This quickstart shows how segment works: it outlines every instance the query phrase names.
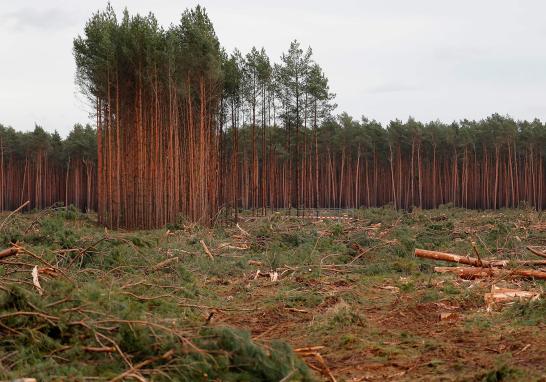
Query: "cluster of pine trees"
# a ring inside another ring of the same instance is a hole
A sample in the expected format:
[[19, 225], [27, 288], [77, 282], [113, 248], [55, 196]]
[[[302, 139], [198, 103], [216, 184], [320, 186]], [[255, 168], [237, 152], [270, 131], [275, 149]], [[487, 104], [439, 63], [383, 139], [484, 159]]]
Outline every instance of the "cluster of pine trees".
[[209, 224], [222, 209], [236, 217], [241, 207], [262, 215], [279, 208], [355, 208], [391, 204], [397, 208], [434, 208], [447, 203], [462, 207], [490, 209], [519, 206], [522, 202], [542, 210], [546, 202], [546, 126], [539, 121], [518, 121], [495, 114], [481, 121], [440, 122], [392, 121], [385, 126], [367, 119], [355, 120], [346, 114], [333, 118], [334, 98], [322, 68], [313, 60], [312, 52], [294, 41], [276, 64], [263, 49], [252, 48], [246, 55], [237, 50], [229, 54], [222, 49], [206, 12], [200, 7], [183, 12], [179, 23], [164, 30], [153, 16], [131, 16], [126, 10], [119, 21], [112, 7], [91, 16], [83, 35], [73, 41], [78, 83], [96, 109], [96, 130], [78, 125], [65, 141], [38, 128], [32, 133], [16, 133], [10, 129], [1, 129], [1, 209], [11, 209], [26, 198], [39, 208], [59, 201], [98, 211], [99, 221], [109, 227], [153, 228], [175, 221], [180, 213], [193, 221]]
[[[273, 162], [280, 151], [266, 146], [266, 138], [272, 140], [270, 127], [282, 124], [288, 133], [288, 143], [284, 149], [289, 157], [287, 171], [297, 173], [292, 177], [294, 185], [286, 188], [299, 206], [302, 202], [300, 193], [291, 190], [302, 188], [300, 178], [306, 177], [307, 164], [301, 165], [299, 151], [311, 149], [311, 142], [301, 141], [305, 129], [318, 126], [331, 107], [327, 81], [320, 67], [312, 61], [310, 49], [304, 52], [298, 43], [294, 42], [280, 64], [272, 65], [264, 50], [253, 49], [244, 57], [238, 50], [229, 55], [222, 49], [206, 12], [199, 6], [183, 13], [179, 24], [165, 29], [159, 26], [154, 16], [130, 16], [126, 9], [120, 21], [110, 5], [105, 11], [94, 14], [86, 25], [84, 35], [74, 40], [74, 51], [77, 67], [77, 80], [82, 90], [96, 106], [97, 127], [98, 209], [99, 220], [110, 227], [147, 228], [159, 226], [174, 220], [180, 212], [193, 221], [210, 222], [224, 204], [236, 211], [241, 189], [238, 179], [248, 174], [251, 205], [264, 211], [270, 197], [266, 195], [267, 183], [274, 175], [268, 174], [266, 162]], [[238, 129], [250, 125], [252, 150], [249, 157], [239, 158], [239, 152], [246, 153], [243, 147], [239, 148]], [[258, 151], [264, 153], [269, 149], [268, 160], [259, 157]]]
[[0, 210], [13, 210], [29, 200], [28, 209], [40, 209], [59, 203], [66, 205], [73, 205], [83, 210], [95, 210], [97, 201], [96, 194], [96, 130], [90, 126], [75, 125], [67, 138], [63, 140], [57, 132], [50, 134], [38, 125], [32, 132], [19, 132], [0, 124]]
[[178, 25], [163, 29], [152, 14], [131, 16], [126, 9], [120, 21], [110, 5], [105, 11], [94, 14], [85, 27], [85, 33], [74, 41], [74, 51], [77, 67], [77, 81], [83, 91], [96, 106], [97, 129], [98, 207], [99, 221], [111, 227], [142, 228], [157, 227], [174, 220], [180, 212], [193, 221], [205, 223], [214, 218], [219, 206], [219, 169], [220, 135], [218, 118], [222, 92], [222, 52], [211, 22], [202, 8], [184, 11]]

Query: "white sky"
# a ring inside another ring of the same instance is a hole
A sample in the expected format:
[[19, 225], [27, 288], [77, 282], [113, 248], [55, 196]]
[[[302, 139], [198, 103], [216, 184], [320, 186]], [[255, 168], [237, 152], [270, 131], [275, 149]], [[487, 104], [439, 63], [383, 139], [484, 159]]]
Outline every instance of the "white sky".
[[[315, 60], [323, 67], [330, 81], [332, 91], [337, 93], [338, 112], [345, 111], [358, 118], [363, 115], [384, 122], [396, 118], [405, 120], [410, 115], [422, 121], [439, 119], [448, 122], [461, 118], [479, 119], [497, 111], [519, 119], [546, 118], [546, 2], [538, 0], [466, 0], [450, 1], [428, 0], [376, 0], [298, 1], [204, 0], [199, 3], [206, 7], [222, 44], [230, 52], [237, 46], [244, 54], [253, 46], [264, 47], [275, 62], [293, 39], [313, 48]], [[72, 39], [82, 32], [86, 21], [95, 10], [105, 8], [107, 1], [97, 0], [76, 1], [60, 0], [0, 0], [0, 122], [20, 130], [31, 130], [36, 122], [49, 131], [57, 130], [64, 136], [75, 122], [93, 122], [89, 117], [90, 108], [74, 84], [75, 69], [72, 54]], [[162, 25], [177, 23], [183, 9], [196, 5], [197, 1], [137, 0], [111, 0], [119, 15], [126, 5], [131, 13], [153, 11]]]

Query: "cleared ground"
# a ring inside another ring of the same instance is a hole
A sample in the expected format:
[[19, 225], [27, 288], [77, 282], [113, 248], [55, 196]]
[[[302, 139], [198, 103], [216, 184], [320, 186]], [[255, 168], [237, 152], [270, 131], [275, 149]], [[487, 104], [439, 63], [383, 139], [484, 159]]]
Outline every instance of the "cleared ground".
[[[238, 226], [217, 225], [213, 230], [182, 222], [161, 230], [138, 232], [109, 231], [96, 225], [94, 216], [59, 209], [13, 216], [1, 227], [0, 248], [7, 248], [16, 240], [20, 248], [19, 254], [0, 260], [0, 378], [31, 377], [41, 380], [108, 380], [112, 379], [273, 381], [310, 380], [364, 381], [373, 380], [521, 381], [546, 380], [546, 304], [544, 299], [487, 307], [483, 297], [493, 285], [542, 293], [545, 282], [495, 278], [467, 281], [452, 275], [434, 273], [434, 267], [450, 264], [414, 258], [414, 247], [473, 255], [474, 241], [482, 259], [540, 259], [525, 249], [527, 245], [546, 246], [546, 216], [527, 209], [480, 212], [449, 208], [405, 213], [386, 208], [350, 212], [351, 219], [302, 219], [278, 213], [266, 218], [243, 217]], [[31, 275], [35, 266], [40, 289]]]

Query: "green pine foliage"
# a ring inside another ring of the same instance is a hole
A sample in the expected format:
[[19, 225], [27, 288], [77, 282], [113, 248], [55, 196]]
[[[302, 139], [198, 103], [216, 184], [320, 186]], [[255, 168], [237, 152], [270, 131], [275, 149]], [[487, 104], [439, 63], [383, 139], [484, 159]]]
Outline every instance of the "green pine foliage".
[[96, 161], [96, 129], [89, 124], [83, 125], [79, 124], [75, 124], [65, 139], [61, 138], [58, 132], [48, 133], [43, 127], [36, 125], [33, 131], [27, 132], [16, 131], [14, 128], [5, 126], [0, 123], [0, 140], [4, 158], [4, 162], [10, 159], [19, 160], [23, 160], [27, 157], [38, 151], [44, 151], [48, 157], [55, 165], [62, 166], [66, 166], [66, 162], [68, 157], [86, 160]]

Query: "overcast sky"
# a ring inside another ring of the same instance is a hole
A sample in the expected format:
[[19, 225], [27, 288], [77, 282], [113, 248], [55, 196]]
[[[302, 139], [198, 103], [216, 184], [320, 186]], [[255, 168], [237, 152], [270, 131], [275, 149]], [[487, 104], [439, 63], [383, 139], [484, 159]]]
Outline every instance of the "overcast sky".
[[[229, 52], [237, 47], [245, 53], [253, 46], [264, 47], [275, 62], [293, 39], [313, 48], [315, 60], [322, 66], [330, 80], [331, 90], [337, 94], [338, 112], [346, 111], [357, 118], [363, 115], [384, 122], [397, 118], [405, 120], [411, 115], [422, 121], [437, 120], [479, 119], [496, 112], [519, 119], [546, 118], [546, 1], [468, 0], [449, 1], [427, 0], [367, 1], [359, 0], [313, 1], [279, 0], [264, 2], [247, 0], [199, 1], [207, 10], [222, 44]], [[74, 84], [75, 67], [72, 52], [72, 39], [82, 32], [86, 21], [93, 12], [106, 6], [106, 1], [96, 0], [75, 1], [49, 0], [0, 0], [0, 122], [20, 130], [31, 130], [36, 122], [49, 131], [58, 130], [64, 136], [74, 123], [94, 122], [88, 117], [91, 109]], [[111, 0], [119, 15], [126, 5], [131, 13], [153, 11], [162, 25], [177, 23], [183, 9], [196, 5], [197, 1], [137, 0]]]

